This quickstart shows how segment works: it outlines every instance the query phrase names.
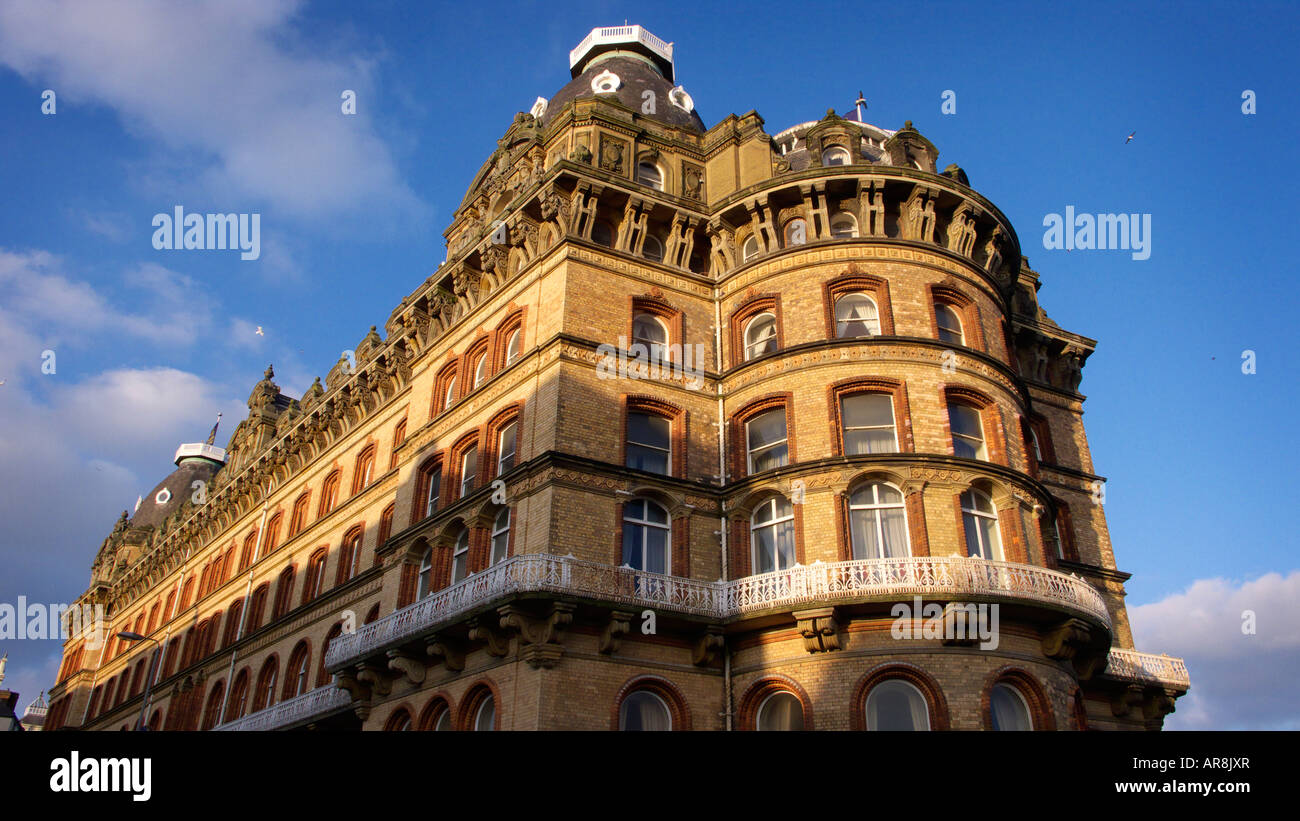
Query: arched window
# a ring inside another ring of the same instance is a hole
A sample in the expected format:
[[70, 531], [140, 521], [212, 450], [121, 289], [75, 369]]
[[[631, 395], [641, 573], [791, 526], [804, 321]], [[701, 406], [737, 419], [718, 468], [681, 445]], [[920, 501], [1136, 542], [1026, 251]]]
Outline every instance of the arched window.
[[248, 668], [244, 668], [236, 677], [231, 692], [225, 717], [226, 722], [232, 721], [243, 716], [247, 702], [249, 673]]
[[777, 350], [777, 330], [776, 319], [773, 314], [765, 312], [750, 319], [746, 326], [744, 334], [745, 353], [744, 357], [746, 361]]
[[669, 336], [667, 327], [663, 320], [649, 313], [639, 313], [634, 317], [633, 326], [633, 344], [639, 344], [645, 346], [651, 361], [660, 361], [664, 356], [669, 340]]
[[992, 560], [1002, 560], [1002, 550], [997, 512], [990, 498], [980, 490], [972, 489], [961, 494], [960, 499], [964, 533], [968, 556]]
[[645, 161], [638, 162], [636, 176], [637, 182], [641, 184], [659, 191], [664, 191], [663, 173], [654, 162]]
[[930, 731], [929, 711], [925, 697], [913, 684], [899, 679], [887, 679], [873, 686], [866, 700], [866, 729], [876, 731]]
[[787, 223], [784, 231], [785, 247], [791, 247], [805, 244], [807, 240], [806, 231], [806, 223], [804, 219], [800, 218], [796, 218]]
[[1016, 687], [1006, 683], [997, 683], [992, 689], [990, 696], [990, 706], [992, 729], [999, 731], [1028, 731], [1033, 729], [1032, 713], [1023, 695]]
[[405, 709], [398, 709], [389, 718], [385, 724], [384, 731], [409, 731], [413, 730], [410, 715]]
[[777, 408], [755, 416], [745, 423], [747, 448], [748, 473], [752, 474], [777, 467], [785, 466], [788, 462], [788, 440], [785, 408]]
[[517, 439], [517, 422], [511, 422], [499, 431], [497, 439], [497, 456], [496, 475], [502, 475], [513, 467], [515, 462]]
[[843, 453], [847, 456], [883, 453], [895, 453], [899, 451], [895, 426], [895, 418], [892, 398], [889, 394], [871, 392], [846, 395], [841, 398], [841, 412]]
[[613, 243], [613, 231], [611, 226], [606, 222], [602, 220], [594, 223], [592, 227], [591, 236], [593, 242], [606, 247], [612, 247]]
[[310, 649], [305, 641], [297, 644], [290, 656], [286, 671], [286, 679], [283, 698], [288, 699], [304, 694], [310, 690]]
[[327, 633], [325, 638], [321, 646], [321, 651], [316, 680], [316, 686], [320, 687], [330, 683], [332, 677], [325, 665], [325, 659], [329, 649], [330, 645], [334, 638], [342, 635], [342, 623], [335, 623]]
[[623, 513], [622, 552], [622, 564], [637, 570], [655, 573], [666, 574], [671, 566], [670, 559], [670, 527], [668, 513], [663, 507], [653, 501], [637, 499], [625, 503]]
[[751, 543], [753, 547], [753, 566], [758, 574], [789, 569], [795, 564], [796, 557], [793, 506], [784, 496], [775, 496], [763, 502], [756, 508], [751, 518]]
[[840, 146], [831, 146], [822, 152], [822, 162], [823, 166], [839, 166], [851, 164], [851, 156], [848, 150]]
[[[310, 498], [310, 492], [305, 492], [296, 499], [292, 510], [288, 536], [291, 538], [297, 535], [306, 526], [306, 519]], [[241, 558], [241, 571], [245, 566]]]
[[398, 460], [398, 451], [405, 439], [407, 419], [403, 418], [395, 427], [393, 435], [392, 446], [392, 451], [390, 457], [390, 469], [396, 467]]
[[381, 515], [378, 534], [376, 543], [377, 547], [382, 547], [387, 541], [391, 535], [393, 522], [395, 511], [395, 503], [391, 503], [382, 511]]
[[468, 564], [470, 537], [470, 529], [464, 528], [456, 540], [453, 550], [451, 583], [454, 584], [463, 580], [468, 577]]
[[248, 615], [247, 629], [245, 635], [250, 634], [260, 628], [262, 616], [265, 612], [266, 602], [269, 591], [269, 583], [264, 583], [255, 589], [250, 600]]
[[956, 457], [984, 460], [988, 459], [980, 411], [966, 404], [957, 402], [948, 402], [948, 411], [953, 450]]
[[291, 604], [291, 598], [295, 574], [294, 566], [287, 566], [280, 574], [277, 584], [276, 593], [272, 610], [272, 621], [276, 620], [283, 616], [289, 611]]
[[804, 718], [802, 704], [795, 695], [787, 691], [777, 691], [766, 697], [757, 710], [756, 729], [760, 731], [800, 731], [804, 729]]
[[303, 600], [304, 604], [318, 597], [322, 591], [327, 552], [323, 549], [319, 549], [309, 560], [303, 593]]
[[486, 351], [479, 355], [475, 361], [473, 372], [473, 389], [477, 389], [487, 379], [488, 373], [488, 357]]
[[658, 415], [642, 412], [629, 412], [627, 416], [627, 432], [625, 460], [627, 467], [667, 475], [671, 473], [671, 420]]
[[424, 519], [431, 516], [438, 510], [442, 477], [441, 472], [441, 462], [437, 460], [430, 460], [421, 469], [420, 479], [421, 495], [417, 503], [421, 505]]
[[486, 695], [482, 700], [474, 714], [473, 731], [492, 731], [496, 729], [496, 717], [494, 696], [490, 695]]
[[751, 235], [744, 242], [742, 248], [742, 261], [747, 262], [754, 258], [759, 254], [760, 250], [759, 242], [757, 236]]
[[354, 495], [365, 489], [369, 485], [373, 475], [376, 453], [375, 445], [371, 445], [363, 450], [358, 457], [354, 472], [354, 482], [352, 491]]
[[359, 528], [351, 530], [344, 538], [340, 550], [338, 576], [338, 584], [342, 584], [355, 576], [358, 570], [362, 548], [363, 531]]
[[278, 670], [277, 660], [273, 656], [264, 663], [261, 673], [259, 674], [257, 686], [255, 691], [252, 711], [256, 712], [269, 707], [275, 703], [275, 688]]
[[505, 363], [507, 366], [511, 364], [518, 358], [521, 348], [522, 328], [516, 328], [510, 335], [506, 346]]
[[[271, 519], [267, 526], [264, 537], [265, 542], [263, 551], [265, 555], [270, 555], [276, 550], [279, 544], [278, 538], [281, 524], [282, 524], [282, 514], [276, 513]], [[227, 578], [229, 577], [230, 563], [228, 561], [222, 575]]]
[[645, 690], [638, 690], [626, 696], [620, 706], [619, 717], [619, 729], [623, 731], [668, 731], [672, 729], [671, 712], [662, 698], [656, 694]]
[[453, 730], [452, 714], [450, 709], [444, 708], [437, 715], [433, 722], [432, 731], [440, 731], [447, 732]]
[[490, 564], [495, 564], [507, 558], [509, 550], [511, 515], [510, 508], [503, 508], [495, 518], [491, 535], [491, 549]]
[[858, 236], [857, 227], [857, 222], [854, 216], [851, 214], [841, 212], [832, 217], [830, 223], [831, 237], [837, 239], [841, 239], [854, 238]]
[[642, 249], [642, 254], [646, 259], [657, 262], [662, 262], [664, 255], [664, 247], [662, 242], [654, 236], [648, 235], [645, 238]]
[[431, 547], [426, 549], [422, 557], [418, 572], [417, 599], [421, 599], [428, 595], [432, 592], [433, 551]]
[[325, 480], [322, 489], [322, 493], [319, 506], [318, 517], [323, 517], [333, 510], [337, 501], [338, 490], [340, 482], [340, 472], [336, 470], [329, 475]]
[[910, 555], [910, 544], [902, 492], [890, 485], [878, 482], [865, 485], [854, 491], [849, 500], [851, 541], [854, 559], [902, 558]]
[[[247, 568], [253, 562], [256, 549], [257, 536], [257, 532], [255, 531], [247, 535], [243, 543], [239, 565], [239, 569], [241, 572]], [[295, 516], [298, 508], [295, 505]]]
[[478, 451], [476, 445], [471, 445], [461, 453], [460, 468], [459, 498], [463, 498], [473, 491], [478, 470]]
[[949, 344], [964, 345], [964, 335], [961, 320], [957, 312], [950, 305], [936, 302], [934, 307], [939, 339]]
[[865, 294], [858, 292], [852, 292], [839, 297], [835, 303], [836, 338], [854, 338], [874, 336], [881, 333], [878, 308], [874, 300]]
[[443, 392], [442, 400], [442, 406], [444, 410], [449, 408], [456, 402], [456, 376], [452, 375], [446, 382]]

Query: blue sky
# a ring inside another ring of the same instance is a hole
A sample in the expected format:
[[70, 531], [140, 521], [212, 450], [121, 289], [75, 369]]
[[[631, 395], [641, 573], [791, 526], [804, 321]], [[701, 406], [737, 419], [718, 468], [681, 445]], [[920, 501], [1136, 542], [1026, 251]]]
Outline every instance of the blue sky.
[[[771, 134], [867, 96], [867, 120], [893, 130], [909, 120], [940, 149], [939, 166], [961, 164], [973, 186], [1006, 212], [1042, 281], [1041, 304], [1061, 326], [1101, 341], [1084, 372], [1086, 422], [1097, 471], [1109, 478], [1106, 511], [1120, 569], [1135, 574], [1127, 587], [1140, 649], [1187, 656], [1196, 683], [1169, 727], [1300, 726], [1300, 712], [1271, 682], [1300, 667], [1300, 642], [1285, 629], [1299, 616], [1300, 580], [1290, 519], [1297, 483], [1291, 465], [1300, 437], [1290, 420], [1299, 372], [1284, 321], [1295, 312], [1295, 211], [1279, 199], [1297, 183], [1297, 166], [1283, 151], [1300, 128], [1294, 84], [1298, 16], [1292, 4], [938, 4], [882, 5], [749, 3], [732, 11], [701, 3], [456, 4], [323, 2], [5, 3], [0, 20], [0, 292], [0, 513], [9, 524], [0, 540], [0, 600], [71, 601], [86, 585], [90, 561], [118, 515], [167, 473], [175, 445], [202, 437], [222, 409], [224, 440], [269, 361], [284, 391], [298, 395], [445, 258], [442, 229], [514, 114], [568, 82], [568, 51], [594, 26], [639, 22], [675, 45], [677, 74], [707, 124], [755, 108]], [[155, 251], [151, 217], [178, 204], [193, 212], [260, 212], [262, 257], [242, 262], [236, 252]], [[1143, 261], [1120, 251], [1045, 251], [1042, 218], [1072, 205], [1077, 211], [1151, 214], [1152, 256]], [[54, 643], [8, 642], [10, 685], [27, 692], [52, 684]], [[1240, 610], [1257, 609], [1259, 634], [1240, 635]], [[341, 90], [357, 91], [357, 116], [340, 116]], [[56, 91], [57, 113], [41, 114], [42, 90]], [[941, 94], [956, 91], [956, 115], [940, 114]], [[1243, 90], [1256, 92], [1257, 114], [1241, 113]], [[43, 350], [56, 352], [56, 374], [41, 374]], [[1257, 373], [1240, 372], [1245, 349], [1256, 352]], [[1254, 684], [1231, 683], [1243, 669]]]

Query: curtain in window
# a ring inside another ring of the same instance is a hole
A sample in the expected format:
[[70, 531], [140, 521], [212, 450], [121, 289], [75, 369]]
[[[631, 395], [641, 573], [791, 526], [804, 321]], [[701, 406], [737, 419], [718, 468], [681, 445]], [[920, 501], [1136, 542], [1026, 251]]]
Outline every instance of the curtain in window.
[[1001, 731], [1027, 731], [1032, 730], [1032, 723], [1027, 709], [1021, 697], [1009, 685], [999, 684], [994, 687], [991, 696], [991, 708], [993, 729]]

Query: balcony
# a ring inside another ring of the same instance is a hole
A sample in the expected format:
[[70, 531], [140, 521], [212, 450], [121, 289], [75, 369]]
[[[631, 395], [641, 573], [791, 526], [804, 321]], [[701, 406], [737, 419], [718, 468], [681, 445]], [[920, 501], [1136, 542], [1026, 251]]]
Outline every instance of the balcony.
[[1143, 653], [1135, 651], [1112, 648], [1109, 654], [1105, 675], [1109, 677], [1165, 687], [1169, 689], [1186, 691], [1190, 686], [1190, 678], [1183, 660], [1179, 658]]
[[216, 731], [262, 731], [286, 728], [312, 719], [321, 717], [350, 705], [351, 699], [348, 692], [330, 683], [293, 698], [281, 702], [270, 707], [215, 727]]
[[358, 662], [378, 652], [455, 622], [459, 617], [519, 594], [545, 592], [638, 608], [650, 608], [723, 620], [761, 612], [840, 601], [891, 600], [916, 595], [942, 598], [979, 597], [1044, 603], [1110, 628], [1111, 619], [1099, 592], [1084, 580], [1052, 570], [1028, 565], [954, 557], [915, 557], [812, 564], [726, 582], [709, 582], [649, 573], [550, 554], [524, 554], [505, 561], [331, 642], [324, 662], [332, 671]]

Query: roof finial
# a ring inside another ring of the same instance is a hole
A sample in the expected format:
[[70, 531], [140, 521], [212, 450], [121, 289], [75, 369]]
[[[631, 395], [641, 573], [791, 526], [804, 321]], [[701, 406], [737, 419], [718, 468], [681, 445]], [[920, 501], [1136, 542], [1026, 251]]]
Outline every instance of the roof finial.
[[206, 444], [210, 445], [214, 445], [215, 437], [217, 433], [218, 427], [223, 414], [219, 412], [215, 423], [206, 440]]
[[264, 377], [268, 380], [272, 379], [274, 376], [273, 366], [268, 364], [268, 367], [264, 373]]

